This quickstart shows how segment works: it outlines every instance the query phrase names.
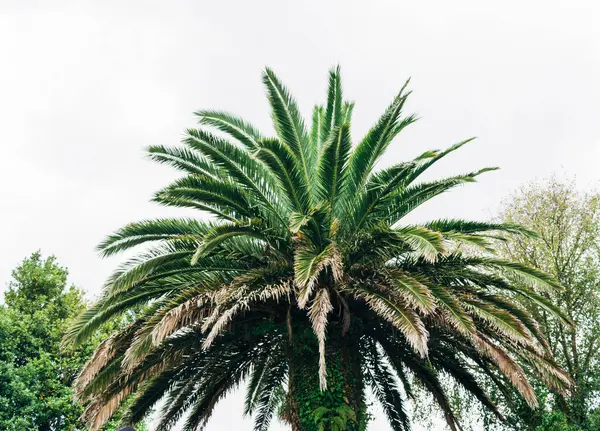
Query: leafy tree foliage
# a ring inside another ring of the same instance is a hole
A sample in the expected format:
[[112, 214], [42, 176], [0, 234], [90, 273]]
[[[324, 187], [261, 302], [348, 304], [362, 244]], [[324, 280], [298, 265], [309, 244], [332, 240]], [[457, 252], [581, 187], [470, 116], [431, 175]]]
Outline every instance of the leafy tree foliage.
[[[63, 350], [60, 346], [63, 335], [71, 319], [85, 308], [82, 291], [73, 286], [67, 286], [68, 270], [57, 263], [54, 257], [44, 258], [38, 251], [22, 262], [12, 273], [13, 279], [8, 285], [4, 298], [4, 304], [0, 306], [0, 430], [13, 431], [33, 430], [52, 431], [84, 430], [88, 428], [79, 419], [84, 408], [73, 400], [72, 382], [90, 355], [97, 340], [93, 340], [74, 350]], [[104, 428], [105, 431], [116, 430], [117, 423], [113, 423]]]
[[314, 421], [318, 428], [318, 431], [343, 431], [348, 429], [350, 423], [356, 421], [355, 413], [346, 403], [337, 408], [333, 409], [322, 406], [313, 411], [312, 414]]
[[120, 266], [107, 281], [102, 298], [78, 318], [66, 336], [75, 345], [84, 342], [103, 324], [138, 306], [143, 310], [138, 319], [103, 342], [75, 382], [79, 397], [90, 402], [84, 415], [94, 431], [107, 421], [133, 391], [137, 392], [125, 418], [134, 423], [162, 398], [166, 399], [158, 428], [168, 430], [187, 412], [184, 430], [203, 429], [217, 403], [239, 384], [247, 381], [246, 413], [255, 415], [255, 430], [265, 430], [278, 410], [294, 430], [316, 430], [342, 421], [349, 430], [366, 429], [368, 418], [364, 395], [369, 387], [380, 401], [394, 431], [410, 429], [407, 407], [415, 381], [431, 394], [453, 431], [460, 427], [440, 379], [442, 373], [452, 378], [489, 410], [502, 417], [474, 373], [484, 373], [497, 389], [512, 387], [533, 407], [538, 403], [524, 367], [560, 394], [571, 384], [569, 378], [554, 362], [548, 344], [533, 317], [512, 295], [529, 299], [563, 322], [570, 321], [543, 293], [560, 287], [556, 279], [528, 266], [494, 257], [478, 257], [462, 253], [464, 244], [490, 249], [492, 239], [510, 233], [530, 236], [530, 231], [510, 223], [489, 223], [460, 220], [436, 220], [416, 225], [407, 224], [403, 217], [434, 197], [463, 184], [470, 183], [489, 168], [432, 181], [421, 180], [423, 172], [471, 140], [440, 150], [428, 151], [411, 160], [382, 169], [375, 168], [394, 138], [416, 118], [402, 113], [409, 93], [404, 86], [364, 138], [353, 146], [350, 123], [354, 104], [343, 99], [339, 67], [330, 71], [326, 105], [315, 107], [309, 129], [290, 93], [269, 68], [262, 74], [277, 136], [268, 138], [242, 119], [224, 112], [201, 111], [196, 114], [203, 128], [187, 130], [182, 147], [149, 147], [150, 158], [181, 170], [183, 176], [157, 193], [154, 201], [167, 206], [192, 208], [211, 214], [213, 218], [145, 220], [127, 225], [108, 237], [99, 247], [106, 257], [141, 245], [143, 250]]
[[5, 304], [0, 309], [0, 430], [77, 430], [82, 424], [77, 422], [82, 410], [73, 401], [70, 385], [85, 359], [81, 350], [74, 354], [61, 354], [59, 347], [68, 320], [81, 311], [83, 307], [82, 292], [74, 287], [66, 288], [67, 270], [57, 264], [53, 257], [43, 259], [39, 252], [26, 259], [13, 272], [13, 278], [5, 294]]
[[[553, 178], [546, 182], [525, 187], [504, 204], [502, 218], [507, 222], [518, 223], [538, 232], [539, 237], [520, 237], [503, 245], [502, 252], [506, 257], [542, 269], [560, 281], [565, 289], [546, 292], [545, 296], [561, 306], [569, 318], [575, 325], [575, 329], [565, 328], [555, 317], [533, 304], [527, 304], [528, 310], [540, 324], [547, 336], [549, 346], [558, 362], [569, 372], [575, 382], [571, 397], [565, 398], [559, 394], [553, 395], [543, 386], [537, 388], [541, 399], [545, 400], [544, 410], [534, 413], [524, 405], [515, 410], [516, 415], [512, 418], [517, 428], [540, 431], [597, 429], [593, 423], [600, 414], [598, 399], [600, 392], [600, 196], [596, 193], [582, 193], [577, 190], [574, 183], [561, 182]], [[553, 413], [543, 413], [549, 409]]]

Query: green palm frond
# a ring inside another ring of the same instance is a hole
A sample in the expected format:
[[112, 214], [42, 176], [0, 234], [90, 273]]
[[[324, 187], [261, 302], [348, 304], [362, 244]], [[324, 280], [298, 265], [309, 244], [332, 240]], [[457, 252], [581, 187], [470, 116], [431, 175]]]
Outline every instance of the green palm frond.
[[215, 249], [227, 241], [237, 237], [253, 238], [264, 241], [266, 245], [271, 242], [268, 234], [262, 228], [264, 227], [259, 223], [257, 224], [252, 222], [244, 225], [236, 224], [224, 224], [215, 226], [212, 230], [208, 232], [200, 239], [199, 244], [191, 258], [191, 264], [196, 265], [201, 257], [207, 256]]
[[479, 402], [493, 413], [499, 420], [504, 421], [504, 417], [486, 393], [485, 390], [470, 369], [469, 365], [456, 356], [456, 352], [445, 346], [439, 344], [438, 348], [432, 350], [430, 354], [430, 360], [433, 365], [437, 366], [451, 376], [455, 382], [461, 386], [470, 394], [474, 396]]
[[267, 431], [271, 422], [271, 420], [278, 406], [282, 402], [280, 397], [282, 385], [284, 384], [287, 373], [287, 365], [285, 361], [279, 360], [266, 370], [256, 391], [256, 413], [254, 424], [254, 431]]
[[508, 311], [501, 308], [497, 308], [494, 304], [467, 297], [463, 299], [467, 309], [475, 316], [482, 321], [489, 325], [495, 330], [516, 342], [521, 342], [529, 346], [531, 340], [531, 336], [522, 322]]
[[344, 102], [343, 111], [343, 115], [342, 124], [345, 123], [350, 123], [352, 119], [352, 114], [355, 106], [354, 102]]
[[375, 215], [384, 219], [388, 223], [392, 225], [398, 222], [409, 213], [431, 199], [456, 187], [463, 184], [474, 182], [476, 177], [481, 174], [486, 172], [495, 170], [495, 168], [485, 168], [475, 172], [430, 182], [421, 183], [407, 188], [392, 194], [388, 198], [385, 206]]
[[327, 100], [323, 121], [321, 127], [320, 138], [322, 143], [328, 140], [331, 131], [335, 128], [341, 126], [344, 118], [344, 106], [341, 81], [340, 67], [338, 66], [330, 70], [329, 75], [329, 84]]
[[324, 107], [319, 105], [315, 105], [313, 109], [311, 130], [310, 135], [311, 145], [316, 148], [319, 153], [323, 142], [321, 138], [321, 131], [323, 127], [325, 112]]
[[187, 173], [207, 176], [214, 179], [223, 178], [228, 174], [216, 165], [209, 162], [209, 160], [196, 152], [187, 148], [170, 147], [160, 146], [155, 146], [150, 146], [147, 150], [150, 159], [159, 163], [171, 165], [177, 169]]
[[409, 419], [405, 407], [405, 401], [400, 392], [396, 384], [396, 380], [394, 375], [385, 362], [378, 351], [376, 345], [370, 345], [370, 362], [369, 371], [367, 375], [373, 389], [375, 395], [382, 406], [388, 419], [388, 421], [394, 431], [407, 431], [411, 429]]
[[287, 146], [277, 139], [263, 139], [260, 143], [260, 147], [257, 156], [274, 174], [279, 180], [279, 186], [283, 188], [287, 193], [283, 196], [292, 203], [295, 211], [305, 213], [310, 205], [309, 184], [301, 172], [297, 159]]
[[248, 188], [255, 195], [256, 199], [276, 216], [281, 218], [281, 213], [286, 211], [280, 206], [285, 203], [274, 192], [276, 184], [273, 174], [266, 167], [247, 152], [227, 142], [200, 130], [189, 129], [187, 132], [188, 136], [184, 142], [189, 146], [199, 151], [217, 166], [226, 171], [229, 176], [241, 185]]
[[192, 239], [204, 235], [212, 228], [211, 224], [193, 219], [159, 219], [155, 220], [146, 220], [129, 224], [110, 235], [96, 247], [101, 251], [103, 256], [110, 256], [128, 249], [150, 241], [171, 240], [177, 239], [179, 240]]
[[480, 234], [488, 232], [496, 232], [523, 235], [530, 237], [536, 237], [537, 234], [522, 226], [511, 223], [495, 223], [471, 221], [456, 219], [441, 219], [423, 224], [426, 228], [443, 233], [454, 232], [452, 233], [475, 234]]
[[436, 403], [442, 411], [447, 424], [452, 431], [459, 431], [461, 428], [451, 406], [447, 395], [440, 381], [438, 373], [430, 361], [423, 361], [413, 353], [404, 349], [394, 341], [394, 337], [381, 337], [380, 334], [377, 338], [387, 357], [390, 358], [399, 355], [403, 355], [403, 362], [418, 382], [425, 387]]
[[259, 147], [258, 143], [262, 138], [260, 132], [253, 126], [242, 119], [224, 112], [203, 110], [205, 111], [198, 111], [194, 114], [199, 117], [200, 124], [212, 126], [223, 132], [227, 133], [243, 145], [250, 151], [254, 151]]
[[250, 374], [250, 380], [246, 389], [246, 394], [244, 406], [244, 415], [252, 415], [256, 409], [258, 404], [258, 399], [260, 395], [260, 390], [258, 389], [262, 386], [263, 378], [276, 363], [279, 358], [274, 357], [270, 352], [265, 352], [262, 356], [260, 360], [255, 363]]
[[320, 157], [318, 171], [320, 175], [319, 188], [318, 192], [320, 198], [327, 201], [331, 209], [331, 213], [335, 213], [336, 199], [344, 187], [344, 180], [342, 173], [351, 150], [351, 141], [349, 123], [346, 123], [340, 126], [335, 126], [329, 133], [329, 138], [325, 143]]
[[440, 254], [444, 252], [443, 239], [439, 233], [419, 226], [406, 226], [396, 230], [398, 237], [412, 248], [412, 250], [425, 259], [433, 262], [438, 256]]
[[400, 118], [402, 110], [408, 96], [405, 92], [408, 81], [407, 81], [386, 111], [380, 118], [377, 123], [354, 149], [350, 158], [348, 167], [349, 185], [349, 192], [351, 198], [366, 182], [375, 164], [383, 154], [395, 136], [404, 128], [415, 121], [414, 117], [410, 116], [403, 120]]
[[266, 68], [263, 74], [263, 82], [267, 89], [268, 97], [271, 107], [275, 128], [284, 146], [288, 148], [290, 152], [300, 165], [299, 173], [306, 187], [309, 188], [310, 182], [310, 175], [316, 156], [317, 148], [311, 143], [298, 107], [295, 101], [271, 69]]
[[413, 182], [423, 173], [434, 164], [438, 161], [443, 158], [447, 155], [459, 149], [476, 138], [473, 137], [466, 140], [457, 143], [442, 151], [436, 151], [436, 155], [428, 160], [424, 163], [419, 166], [419, 168], [412, 172], [407, 180], [408, 184]]

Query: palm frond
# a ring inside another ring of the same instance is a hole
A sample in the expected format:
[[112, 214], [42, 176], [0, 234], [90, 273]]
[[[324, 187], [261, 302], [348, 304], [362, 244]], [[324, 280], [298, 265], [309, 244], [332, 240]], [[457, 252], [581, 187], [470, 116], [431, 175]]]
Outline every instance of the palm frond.
[[200, 258], [208, 255], [211, 251], [220, 246], [225, 242], [233, 238], [238, 237], [255, 238], [269, 244], [269, 237], [260, 229], [261, 225], [253, 223], [247, 225], [228, 224], [216, 225], [213, 229], [203, 236], [199, 245], [192, 256], [191, 263], [193, 265], [197, 264]]
[[374, 166], [377, 161], [385, 151], [394, 137], [405, 127], [415, 121], [414, 117], [410, 116], [400, 121], [400, 116], [408, 94], [405, 93], [405, 89], [408, 84], [408, 80], [393, 101], [375, 125], [353, 151], [349, 161], [348, 172], [350, 183], [350, 187], [349, 191], [351, 196], [364, 185]]
[[410, 308], [403, 304], [390, 300], [383, 295], [363, 288], [364, 289], [356, 289], [353, 293], [359, 298], [363, 299], [370, 308], [379, 316], [384, 320], [390, 323], [395, 327], [400, 330], [415, 351], [422, 357], [426, 357], [428, 349], [427, 344], [429, 334], [419, 315]]
[[476, 177], [483, 173], [495, 170], [497, 168], [485, 168], [478, 171], [466, 174], [430, 182], [421, 183], [391, 194], [387, 200], [386, 204], [377, 216], [383, 218], [392, 226], [409, 213], [424, 203], [441, 194], [448, 191], [457, 186], [467, 183], [474, 182]]
[[410, 183], [417, 179], [417, 178], [435, 163], [449, 154], [459, 149], [463, 146], [475, 139], [475, 137], [473, 137], [457, 143], [442, 151], [437, 151], [435, 157], [431, 158], [426, 162], [419, 166], [420, 167], [413, 172], [410, 177], [409, 182]]
[[430, 361], [424, 361], [410, 352], [399, 348], [393, 343], [392, 339], [386, 338], [379, 338], [377, 339], [389, 358], [400, 354], [403, 358], [403, 362], [412, 373], [415, 379], [421, 383], [427, 390], [442, 411], [447, 424], [452, 431], [458, 431], [462, 429], [454, 413], [444, 389], [441, 383], [437, 371], [433, 369]]
[[512, 223], [495, 223], [471, 221], [456, 219], [441, 219], [422, 224], [423, 226], [429, 229], [440, 232], [445, 233], [451, 232], [467, 234], [480, 234], [486, 232], [498, 232], [522, 235], [529, 237], [536, 237], [537, 234], [522, 226]]
[[295, 278], [296, 284], [300, 290], [298, 296], [298, 307], [305, 308], [310, 298], [310, 296], [317, 281], [319, 274], [326, 268], [330, 269], [335, 280], [341, 279], [341, 259], [337, 250], [333, 244], [329, 244], [324, 250], [320, 252], [312, 248], [306, 247], [300, 249], [296, 251], [294, 262]]
[[191, 239], [204, 235], [213, 227], [208, 223], [192, 219], [172, 219], [145, 220], [129, 224], [110, 235], [97, 246], [103, 256], [110, 256], [136, 246], [153, 241], [180, 239], [179, 240]]
[[316, 292], [314, 299], [309, 308], [307, 313], [313, 329], [318, 341], [319, 351], [319, 384], [321, 392], [327, 390], [327, 376], [326, 365], [325, 348], [326, 328], [328, 319], [327, 316], [333, 308], [331, 304], [329, 293], [327, 289], [321, 288]]
[[325, 113], [324, 107], [319, 105], [315, 105], [313, 109], [311, 130], [310, 133], [310, 138], [312, 146], [317, 149], [318, 152], [320, 152], [323, 141], [321, 139], [321, 130], [323, 126]]
[[205, 110], [195, 112], [195, 115], [199, 117], [200, 124], [213, 126], [219, 130], [228, 134], [246, 147], [249, 151], [254, 151], [259, 147], [258, 143], [262, 138], [260, 132], [253, 126], [242, 119], [225, 112]]
[[288, 369], [285, 361], [280, 360], [273, 363], [265, 372], [256, 393], [257, 401], [256, 411], [257, 411], [254, 422], [254, 431], [267, 431], [274, 413], [279, 405], [282, 401], [281, 396]]
[[388, 271], [390, 282], [401, 294], [410, 306], [424, 314], [428, 314], [435, 309], [435, 299], [431, 291], [426, 285], [427, 281], [425, 280], [420, 280], [410, 275], [410, 274], [399, 271]]
[[469, 393], [477, 398], [478, 401], [489, 410], [501, 421], [505, 421], [504, 417], [486, 393], [484, 388], [478, 381], [476, 377], [469, 368], [469, 365], [456, 356], [456, 351], [440, 346], [431, 350], [430, 357], [430, 361], [451, 376], [455, 382], [459, 384]]
[[320, 157], [318, 171], [320, 175], [319, 182], [319, 194], [322, 199], [328, 201], [332, 213], [334, 213], [336, 198], [343, 188], [345, 182], [342, 173], [347, 162], [348, 156], [351, 150], [351, 140], [350, 136], [349, 123], [346, 123], [340, 126], [335, 126], [329, 133], [330, 137], [325, 143]]
[[206, 331], [210, 326], [210, 331], [207, 335], [202, 345], [204, 349], [208, 349], [212, 344], [218, 335], [220, 335], [237, 314], [250, 310], [251, 305], [255, 302], [264, 302], [268, 300], [274, 300], [278, 302], [282, 297], [288, 297], [291, 292], [290, 284], [285, 282], [280, 284], [261, 286], [252, 290], [247, 289], [243, 286], [236, 290], [232, 297], [227, 297], [228, 303], [224, 305], [219, 304], [219, 299], [217, 299], [217, 306], [212, 319], [207, 319], [203, 325], [203, 331]]
[[397, 386], [394, 374], [380, 356], [376, 346], [370, 346], [371, 362], [367, 376], [371, 386], [377, 399], [382, 406], [387, 417], [389, 423], [394, 431], [408, 431], [411, 429], [409, 419], [405, 409], [405, 402]]
[[495, 363], [502, 372], [505, 377], [507, 377], [512, 384], [524, 398], [531, 408], [536, 408], [538, 404], [535, 393], [528, 380], [522, 368], [502, 349], [492, 344], [481, 334], [474, 338], [475, 346], [484, 354]]
[[307, 188], [310, 186], [310, 174], [316, 155], [316, 150], [311, 143], [298, 107], [295, 101], [271, 69], [266, 68], [263, 74], [263, 82], [267, 89], [268, 99], [272, 109], [272, 115], [276, 131], [284, 145], [289, 148], [290, 152], [299, 163], [301, 176]]
[[406, 226], [396, 230], [399, 238], [410, 246], [415, 253], [429, 261], [435, 261], [440, 254], [444, 252], [443, 238], [439, 233], [420, 226]]
[[324, 116], [321, 128], [320, 136], [321, 142], [326, 142], [328, 139], [331, 131], [335, 128], [341, 126], [344, 114], [343, 98], [341, 82], [340, 68], [339, 65], [337, 67], [333, 68], [329, 71], [329, 84], [327, 100]]
[[310, 205], [309, 188], [309, 184], [302, 175], [296, 157], [282, 142], [277, 139], [263, 139], [260, 143], [260, 147], [257, 156], [274, 174], [278, 179], [281, 185], [286, 192], [286, 199], [292, 203], [295, 211], [305, 213], [308, 209]]
[[190, 174], [203, 175], [214, 179], [223, 178], [228, 174], [222, 170], [200, 154], [187, 148], [169, 147], [155, 145], [149, 147], [147, 150], [149, 158], [163, 164], [168, 164], [180, 170]]
[[277, 217], [283, 222], [282, 215], [286, 213], [284, 200], [274, 193], [276, 182], [271, 172], [258, 160], [253, 157], [245, 150], [201, 130], [188, 129], [184, 143], [202, 153], [214, 164], [227, 172], [230, 177], [253, 192], [257, 199]]
[[342, 124], [345, 123], [350, 123], [352, 119], [352, 114], [354, 109], [355, 103], [353, 102], [344, 102], [343, 109], [343, 115]]

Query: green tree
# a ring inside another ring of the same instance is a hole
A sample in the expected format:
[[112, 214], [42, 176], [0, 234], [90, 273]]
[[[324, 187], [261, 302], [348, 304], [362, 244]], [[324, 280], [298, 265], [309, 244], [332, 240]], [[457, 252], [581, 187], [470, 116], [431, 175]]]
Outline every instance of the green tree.
[[425, 202], [450, 189], [472, 181], [490, 168], [433, 181], [422, 181], [421, 173], [471, 140], [381, 169], [374, 169], [393, 139], [416, 118], [402, 115], [408, 92], [404, 86], [366, 136], [353, 147], [349, 128], [354, 104], [343, 100], [338, 68], [331, 70], [326, 105], [314, 108], [310, 131], [306, 127], [295, 101], [269, 68], [263, 76], [277, 137], [265, 137], [247, 122], [223, 112], [197, 111], [200, 124], [218, 129], [220, 136], [203, 129], [188, 129], [182, 147], [150, 147], [150, 158], [180, 169], [185, 175], [157, 193], [154, 200], [164, 206], [193, 208], [213, 215], [212, 219], [159, 219], [130, 224], [108, 237], [99, 247], [106, 257], [143, 244], [143, 250], [120, 266], [107, 281], [102, 298], [76, 320], [65, 338], [76, 344], [84, 342], [104, 323], [135, 307], [144, 307], [137, 320], [102, 343], [77, 380], [75, 389], [89, 404], [84, 414], [93, 431], [103, 424], [131, 392], [137, 392], [125, 416], [131, 423], [143, 418], [160, 399], [166, 399], [158, 429], [169, 429], [187, 411], [184, 430], [203, 429], [217, 402], [241, 382], [248, 381], [246, 412], [255, 415], [255, 430], [265, 430], [277, 410], [294, 430], [315, 430], [324, 423], [314, 419], [314, 412], [354, 412], [343, 419], [349, 430], [366, 429], [368, 417], [364, 394], [369, 387], [379, 400], [394, 430], [407, 430], [411, 424], [406, 410], [415, 380], [431, 394], [452, 430], [460, 428], [440, 379], [442, 373], [450, 376], [486, 407], [501, 416], [474, 374], [481, 371], [498, 387], [513, 386], [532, 407], [538, 404], [523, 365], [554, 390], [562, 393], [571, 381], [553, 361], [544, 337], [530, 314], [510, 297], [513, 293], [535, 302], [566, 323], [569, 319], [541, 293], [560, 287], [553, 278], [528, 266], [496, 258], [474, 256], [461, 253], [463, 243], [489, 249], [491, 239], [510, 232], [530, 236], [530, 231], [513, 224], [441, 219], [411, 226], [403, 218]]
[[[564, 290], [549, 291], [544, 295], [555, 303], [560, 304], [569, 318], [575, 325], [575, 331], [564, 327], [555, 317], [533, 304], [527, 304], [528, 310], [540, 324], [555, 358], [573, 377], [575, 384], [570, 397], [549, 394], [547, 388], [541, 387], [537, 389], [545, 403], [540, 411], [535, 413], [525, 406], [518, 408], [513, 419], [518, 428], [540, 431], [559, 429], [559, 421], [564, 421], [566, 430], [579, 430], [598, 429], [592, 427], [599, 411], [600, 377], [600, 195], [596, 193], [583, 193], [578, 191], [574, 183], [562, 182], [553, 178], [543, 183], [535, 183], [523, 188], [504, 203], [501, 216], [504, 221], [523, 225], [537, 232], [540, 237], [520, 237], [504, 244], [501, 249], [505, 257], [541, 269], [555, 277], [564, 286]], [[543, 413], [549, 410], [553, 413]]]
[[68, 321], [84, 308], [81, 291], [74, 287], [67, 287], [67, 270], [57, 264], [54, 257], [43, 259], [39, 252], [26, 259], [12, 273], [13, 278], [5, 294], [5, 304], [0, 307], [0, 430], [75, 430], [82, 426], [78, 419], [83, 410], [73, 402], [71, 384], [79, 369], [86, 360], [81, 348], [76, 354], [61, 354], [60, 343]]
[[[98, 338], [106, 338], [107, 328], [103, 328], [93, 339], [76, 349], [61, 349], [61, 340], [71, 320], [85, 309], [82, 291], [74, 286], [67, 286], [68, 270], [57, 263], [55, 257], [44, 258], [37, 252], [24, 260], [12, 273], [13, 280], [9, 282], [5, 295], [5, 302], [0, 307], [0, 430], [13, 431], [31, 430], [52, 431], [84, 430], [88, 428], [79, 419], [84, 408], [73, 400], [72, 383], [98, 343]], [[104, 431], [112, 431], [117, 429], [119, 413], [116, 420], [104, 427]], [[118, 326], [113, 325], [111, 330], [117, 330]], [[140, 430], [145, 429], [143, 423]]]

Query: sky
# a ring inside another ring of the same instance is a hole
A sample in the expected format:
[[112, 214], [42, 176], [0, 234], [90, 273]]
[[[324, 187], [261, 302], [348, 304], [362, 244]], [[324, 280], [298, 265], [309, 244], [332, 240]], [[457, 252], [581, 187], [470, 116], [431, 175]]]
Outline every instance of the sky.
[[[71, 281], [94, 297], [120, 258], [100, 259], [94, 247], [104, 236], [130, 221], [182, 213], [149, 203], [152, 193], [176, 177], [170, 169], [149, 162], [143, 148], [153, 144], [177, 145], [186, 127], [195, 127], [194, 110], [225, 109], [243, 117], [269, 133], [272, 129], [260, 74], [265, 65], [273, 68], [295, 96], [307, 116], [315, 103], [324, 101], [329, 67], [341, 64], [346, 97], [356, 102], [352, 132], [356, 141], [368, 130], [408, 77], [412, 91], [406, 112], [415, 112], [422, 118], [399, 136], [382, 162], [384, 166], [476, 135], [478, 139], [436, 166], [435, 176], [469, 172], [485, 166], [500, 166], [501, 170], [483, 175], [480, 181], [430, 202], [413, 216], [422, 221], [442, 217], [488, 218], [494, 216], [502, 199], [523, 184], [553, 175], [575, 177], [580, 188], [597, 188], [600, 174], [600, 4], [596, 0], [483, 2], [479, 0], [429, 1], [290, 1], [286, 0], [220, 1], [70, 1], [0, 0], [0, 220], [5, 230], [0, 244], [0, 286], [9, 282], [11, 269], [34, 250], [55, 255], [70, 271]], [[252, 429], [249, 420], [241, 420], [241, 394], [235, 394], [218, 408], [207, 430]], [[369, 429], [385, 431], [389, 429], [379, 417]]]

